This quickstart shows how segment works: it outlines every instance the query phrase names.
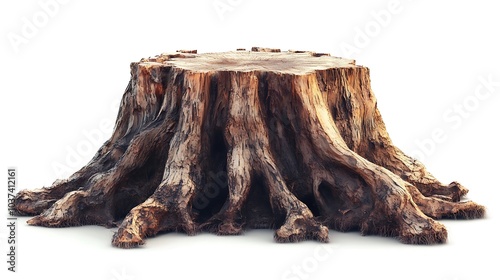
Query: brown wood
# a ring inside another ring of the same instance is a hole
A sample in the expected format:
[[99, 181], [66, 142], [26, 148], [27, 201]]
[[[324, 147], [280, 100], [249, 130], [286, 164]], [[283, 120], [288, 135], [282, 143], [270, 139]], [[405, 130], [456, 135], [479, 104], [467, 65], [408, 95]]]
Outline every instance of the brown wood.
[[145, 238], [167, 231], [182, 231], [191, 235], [202, 229], [224, 235], [240, 234], [245, 228], [276, 228], [275, 238], [279, 243], [311, 239], [328, 242], [328, 228], [344, 231], [358, 230], [362, 233], [397, 237], [404, 243], [428, 244], [446, 242], [447, 234], [445, 227], [434, 219], [445, 218], [478, 218], [484, 216], [485, 208], [471, 201], [459, 201], [468, 191], [458, 183], [442, 184], [429, 173], [421, 163], [406, 155], [391, 142], [371, 91], [368, 68], [356, 65], [354, 61], [330, 56], [326, 54], [300, 51], [282, 52], [278, 49], [252, 48], [252, 51], [198, 54], [193, 50], [160, 55], [131, 64], [131, 79], [123, 97], [114, 132], [89, 163], [66, 180], [58, 180], [47, 188], [20, 191], [16, 199], [16, 207], [20, 214], [36, 216], [27, 222], [31, 225], [54, 227], [96, 224], [110, 227], [119, 226], [112, 242], [115, 246], [127, 248], [143, 244]]

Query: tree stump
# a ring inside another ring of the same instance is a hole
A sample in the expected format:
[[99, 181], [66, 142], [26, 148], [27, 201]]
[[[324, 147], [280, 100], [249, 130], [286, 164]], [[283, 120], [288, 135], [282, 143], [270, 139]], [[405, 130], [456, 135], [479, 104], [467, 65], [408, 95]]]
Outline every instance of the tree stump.
[[406, 155], [391, 142], [370, 87], [369, 68], [356, 65], [354, 61], [318, 53], [295, 51], [282, 52], [276, 49], [254, 48], [250, 51], [198, 54], [194, 51], [181, 51], [145, 59], [131, 64], [131, 79], [124, 93], [113, 134], [88, 164], [67, 179], [55, 181], [51, 187], [19, 192], [14, 203], [20, 215], [35, 215], [27, 224], [51, 227], [59, 227], [95, 224], [109, 227], [120, 226], [111, 241], [114, 246], [129, 248], [144, 244], [144, 239], [162, 232], [181, 231], [191, 235], [199, 231], [208, 231], [223, 235], [240, 234], [246, 228], [274, 228], [276, 242], [289, 242], [310, 239], [328, 242], [328, 227], [340, 231], [360, 230], [363, 235], [372, 234], [396, 237], [403, 243], [420, 244], [443, 243], [447, 238], [447, 230], [435, 218], [478, 218], [484, 216], [485, 208], [471, 201], [459, 201], [468, 191], [458, 183], [443, 184], [430, 174], [420, 162]]

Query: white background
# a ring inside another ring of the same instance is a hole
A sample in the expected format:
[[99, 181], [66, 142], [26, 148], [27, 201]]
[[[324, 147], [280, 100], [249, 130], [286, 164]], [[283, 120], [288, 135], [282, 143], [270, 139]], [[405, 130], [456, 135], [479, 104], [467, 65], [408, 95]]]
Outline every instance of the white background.
[[[53, 229], [25, 226], [25, 217], [18, 220], [18, 274], [7, 273], [7, 264], [1, 260], [0, 270], [9, 279], [29, 279], [50, 277], [54, 279], [185, 279], [439, 279], [444, 280], [499, 279], [498, 201], [500, 86], [496, 85], [487, 96], [479, 100], [474, 94], [482, 78], [500, 82], [498, 30], [500, 19], [495, 1], [398, 1], [388, 9], [389, 1], [277, 1], [251, 0], [157, 1], [68, 1], [52, 11], [45, 23], [41, 4], [50, 0], [30, 1], [8, 0], [0, 3], [1, 39], [1, 169], [5, 171], [3, 187], [7, 187], [7, 166], [18, 167], [18, 189], [48, 186], [62, 174], [66, 176], [85, 164], [100, 147], [85, 135], [93, 132], [109, 138], [111, 131], [98, 128], [104, 122], [114, 121], [119, 101], [129, 79], [129, 63], [141, 58], [179, 49], [196, 49], [200, 52], [233, 50], [255, 46], [311, 50], [355, 58], [359, 64], [370, 67], [373, 90], [392, 139], [402, 150], [419, 155], [430, 171], [444, 182], [459, 181], [471, 190], [468, 197], [489, 207], [487, 219], [471, 221], [444, 221], [449, 233], [448, 244], [435, 246], [408, 246], [388, 238], [361, 236], [357, 233], [330, 232], [331, 243], [304, 242], [297, 244], [274, 244], [271, 230], [250, 231], [243, 236], [225, 237], [203, 234], [191, 237], [180, 234], [169, 234], [150, 239], [142, 249], [122, 250], [110, 246], [113, 230], [91, 226], [63, 229]], [[6, 259], [6, 226], [0, 227], [1, 259]], [[213, 4], [230, 5], [231, 9], [217, 12]], [[27, 21], [39, 25], [25, 36]], [[429, 140], [437, 128], [445, 139]], [[16, 36], [25, 38], [18, 46], [10, 41]], [[459, 115], [456, 109], [466, 104], [465, 115]], [[305, 274], [293, 274], [292, 267], [300, 268]], [[1, 199], [1, 210], [6, 208], [6, 199]], [[53, 166], [65, 166], [66, 170], [56, 170]], [[423, 150], [417, 143], [428, 143]]]

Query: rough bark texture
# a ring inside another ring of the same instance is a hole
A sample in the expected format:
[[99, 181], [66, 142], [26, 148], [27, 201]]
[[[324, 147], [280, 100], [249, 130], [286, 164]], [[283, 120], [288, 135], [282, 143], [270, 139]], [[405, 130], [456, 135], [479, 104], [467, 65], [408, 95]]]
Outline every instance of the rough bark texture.
[[200, 55], [193, 51], [182, 51], [172, 54], [164, 54], [131, 64], [131, 79], [123, 97], [114, 132], [88, 164], [66, 180], [58, 180], [47, 188], [20, 191], [16, 199], [16, 209], [23, 215], [37, 215], [27, 222], [31, 225], [55, 227], [95, 224], [111, 227], [119, 226], [111, 244], [125, 249], [143, 244], [145, 238], [162, 232], [181, 231], [191, 235], [202, 229], [225, 235], [239, 234], [246, 228], [275, 228], [275, 238], [279, 243], [311, 239], [328, 242], [328, 228], [344, 231], [358, 230], [362, 233], [397, 237], [404, 243], [428, 244], [446, 242], [447, 234], [445, 227], [433, 219], [446, 218], [478, 218], [484, 216], [485, 208], [471, 201], [459, 202], [468, 191], [458, 183], [442, 184], [431, 175], [420, 162], [406, 155], [391, 143], [370, 87], [369, 68], [355, 65], [353, 61], [310, 52], [281, 52], [275, 49], [253, 48], [251, 52], [243, 51]]

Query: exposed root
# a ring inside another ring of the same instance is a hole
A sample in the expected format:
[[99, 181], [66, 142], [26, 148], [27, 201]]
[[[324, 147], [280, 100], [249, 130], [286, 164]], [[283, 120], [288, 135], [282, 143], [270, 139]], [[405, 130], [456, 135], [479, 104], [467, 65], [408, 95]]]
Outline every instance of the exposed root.
[[435, 221], [430, 218], [418, 213], [412, 215], [408, 215], [403, 212], [402, 218], [401, 227], [398, 233], [398, 238], [402, 243], [409, 244], [434, 244], [445, 243], [447, 239], [447, 231], [445, 227], [440, 223]]
[[133, 248], [144, 243], [143, 239], [149, 236], [153, 236], [157, 234], [161, 228], [161, 222], [168, 212], [166, 207], [161, 203], [152, 198], [151, 198], [134, 208], [133, 208], [122, 223], [118, 230], [114, 235], [112, 241], [112, 245], [122, 248]]
[[316, 240], [325, 243], [329, 241], [328, 232], [328, 228], [315, 220], [310, 213], [302, 214], [290, 213], [286, 218], [286, 223], [277, 230], [274, 235], [274, 239], [278, 242], [282, 243], [295, 242], [306, 240]]
[[420, 209], [428, 216], [437, 219], [445, 218], [458, 219], [470, 219], [483, 218], [485, 214], [485, 207], [471, 201], [459, 202], [455, 202], [441, 199], [437, 197], [426, 197], [419, 192], [415, 187], [409, 186], [410, 191], [412, 194], [413, 199]]
[[74, 217], [79, 216], [78, 201], [85, 197], [87, 193], [83, 191], [74, 191], [67, 194], [61, 199], [52, 205], [49, 209], [45, 211], [41, 214], [27, 221], [28, 225], [34, 225], [50, 227], [57, 227], [76, 226], [82, 224], [82, 222]]
[[64, 180], [56, 180], [51, 187], [32, 190], [21, 190], [17, 195], [15, 202], [15, 206], [20, 215], [37, 215], [41, 213], [52, 206], [56, 201], [60, 199], [68, 193], [76, 190], [85, 185], [88, 180], [98, 172], [105, 172], [117, 162], [122, 153], [117, 149], [112, 147], [112, 143], [108, 140], [97, 153], [90, 163], [78, 171], [69, 178]]

